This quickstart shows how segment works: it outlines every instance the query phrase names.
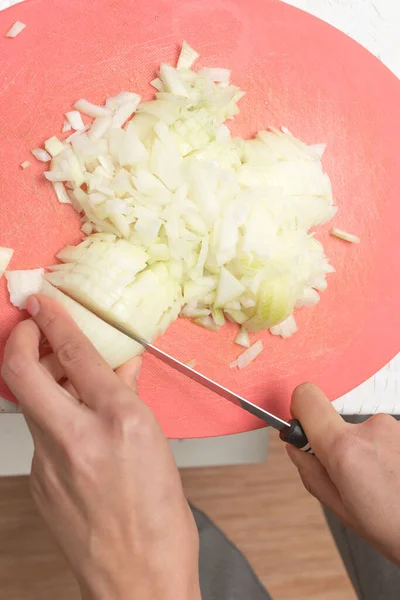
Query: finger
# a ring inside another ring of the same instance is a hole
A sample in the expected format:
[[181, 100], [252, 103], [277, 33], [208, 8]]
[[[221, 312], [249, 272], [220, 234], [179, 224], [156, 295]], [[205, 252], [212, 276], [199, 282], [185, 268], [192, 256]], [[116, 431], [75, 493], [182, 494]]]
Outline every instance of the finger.
[[[141, 357], [135, 357], [120, 367], [115, 371], [116, 373], [124, 383], [134, 391], [137, 392], [137, 380], [140, 373], [141, 364], [142, 360]], [[71, 396], [77, 400], [81, 400], [80, 399], [76, 390], [70, 381], [67, 381], [61, 385]]]
[[39, 364], [39, 349], [40, 331], [36, 324], [29, 319], [18, 324], [12, 333], [6, 345], [2, 370], [2, 375], [8, 386], [20, 403], [23, 411], [46, 430], [53, 432], [65, 428], [65, 421], [71, 418], [74, 404], [68, 396], [60, 392], [60, 388], [45, 368]]
[[317, 386], [308, 383], [300, 386], [295, 389], [292, 397], [291, 410], [292, 416], [299, 420], [307, 436], [311, 446], [315, 454], [323, 464], [325, 462], [338, 438], [348, 426], [337, 412], [323, 392]]
[[292, 446], [287, 445], [286, 449], [289, 457], [298, 470], [303, 484], [307, 491], [338, 517], [343, 522], [347, 522], [347, 514], [342, 502], [340, 494], [323, 466], [316, 457], [305, 453]]
[[76, 390], [70, 381], [66, 381], [62, 386], [66, 392], [67, 392], [75, 399], [79, 401], [80, 399], [78, 394]]
[[63, 368], [60, 364], [55, 354], [52, 353], [47, 355], [40, 359], [40, 363], [45, 370], [52, 376], [55, 381], [59, 381], [66, 376]]
[[137, 392], [138, 389], [137, 384], [140, 373], [142, 363], [142, 359], [140, 356], [132, 359], [117, 369], [116, 372], [120, 379], [134, 391]]
[[43, 295], [37, 295], [30, 298], [27, 304], [27, 308], [37, 324], [48, 340], [64, 371], [66, 376], [71, 382], [83, 402], [92, 408], [100, 408], [105, 404], [109, 404], [110, 400], [120, 388], [120, 381], [113, 371], [67, 313], [57, 302]]

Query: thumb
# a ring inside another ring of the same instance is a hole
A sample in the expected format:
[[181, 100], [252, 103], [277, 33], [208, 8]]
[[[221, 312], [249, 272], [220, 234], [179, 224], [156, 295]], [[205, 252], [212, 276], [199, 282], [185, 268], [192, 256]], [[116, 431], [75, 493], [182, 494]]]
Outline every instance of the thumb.
[[124, 383], [130, 387], [133, 391], [137, 392], [138, 390], [137, 383], [140, 373], [142, 362], [141, 356], [133, 358], [123, 365], [116, 369], [116, 373]]
[[332, 452], [342, 436], [348, 430], [349, 425], [345, 423], [322, 391], [316, 386], [309, 383], [298, 386], [294, 391], [292, 396], [291, 409], [292, 416], [299, 420], [307, 436], [314, 453], [318, 458], [322, 464], [326, 465]]

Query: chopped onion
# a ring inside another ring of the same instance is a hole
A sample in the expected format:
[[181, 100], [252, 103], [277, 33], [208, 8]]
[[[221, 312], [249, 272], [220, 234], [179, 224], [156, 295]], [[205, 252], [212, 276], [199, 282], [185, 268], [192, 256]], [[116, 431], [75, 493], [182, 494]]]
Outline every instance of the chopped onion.
[[44, 145], [47, 152], [53, 157], [57, 156], [59, 154], [64, 150], [64, 146], [56, 136], [54, 136], [44, 142]]
[[8, 248], [4, 247], [0, 247], [0, 278], [2, 277], [8, 266], [12, 258], [14, 251], [13, 249]]
[[73, 110], [75, 111], [70, 111], [64, 114], [71, 128], [76, 131], [81, 131], [85, 130], [85, 125], [82, 119], [81, 112], [80, 114], [79, 110]]
[[33, 294], [39, 293], [41, 288], [44, 274], [44, 270], [42, 267], [41, 269], [8, 271], [4, 274], [7, 280], [7, 285], [10, 296], [10, 302], [18, 308], [23, 309], [26, 307], [27, 298]]
[[16, 21], [12, 26], [7, 32], [4, 37], [13, 38], [14, 38], [21, 33], [26, 26], [27, 25], [19, 21]]
[[87, 131], [90, 127], [91, 126], [86, 125], [83, 129], [74, 131], [73, 133], [68, 136], [65, 140], [66, 143], [72, 143], [72, 140], [76, 139], [78, 137], [83, 133]]
[[186, 362], [185, 365], [191, 368], [192, 369], [194, 369], [196, 367], [196, 363], [197, 363], [196, 359], [192, 359], [192, 360]]
[[111, 109], [93, 104], [88, 101], [84, 99], [81, 99], [74, 103], [74, 108], [79, 111], [88, 116], [93, 118], [105, 116], [111, 116], [112, 112]]
[[65, 172], [59, 171], [46, 171], [45, 170], [44, 175], [48, 181], [55, 182], [61, 182], [65, 181], [69, 178], [68, 177]]
[[244, 352], [234, 361], [228, 367], [233, 368], [237, 367], [240, 369], [247, 367], [263, 350], [263, 344], [261, 340], [259, 340], [252, 345], [249, 349]]
[[353, 234], [349, 233], [337, 228], [333, 228], [329, 231], [331, 235], [339, 238], [348, 242], [357, 244], [360, 243], [360, 238]]
[[50, 154], [43, 149], [37, 148], [36, 149], [32, 149], [31, 152], [36, 159], [42, 162], [48, 162], [52, 159], [51, 158]]
[[244, 327], [242, 326], [239, 332], [235, 338], [234, 342], [239, 345], [249, 348], [250, 346], [250, 342], [248, 333]]
[[59, 202], [63, 204], [70, 204], [72, 203], [63, 183], [58, 181], [54, 182], [53, 183], [53, 187], [56, 195]]
[[[190, 69], [199, 57], [199, 53], [195, 50], [185, 41], [183, 41], [181, 51], [179, 56], [177, 65], [177, 69]], [[152, 84], [153, 86], [153, 81]]]
[[271, 334], [285, 338], [291, 337], [293, 334], [297, 332], [297, 324], [292, 314], [289, 317], [279, 324], [272, 327], [270, 329]]
[[100, 140], [108, 131], [111, 125], [112, 121], [111, 117], [107, 117], [101, 116], [103, 117], [97, 117], [90, 128], [88, 134], [88, 138], [94, 141]]
[[321, 159], [323, 156], [327, 147], [327, 144], [324, 143], [320, 144], [314, 144], [309, 148], [313, 151], [314, 151], [317, 156]]
[[31, 163], [30, 162], [26, 160], [27, 161], [23, 161], [20, 166], [21, 166], [22, 169], [25, 169], [31, 166]]
[[219, 327], [217, 326], [212, 318], [208, 316], [205, 317], [197, 318], [193, 320], [194, 323], [210, 331], [216, 332], [219, 331]]
[[72, 126], [71, 125], [67, 119], [65, 119], [63, 124], [62, 131], [60, 132], [64, 133], [72, 130]]
[[231, 71], [227, 69], [221, 68], [203, 68], [200, 73], [204, 75], [208, 78], [215, 82], [222, 83], [228, 83], [231, 75]]
[[220, 271], [220, 276], [217, 290], [216, 303], [215, 303], [217, 307], [221, 307], [226, 305], [226, 304], [239, 297], [245, 290], [244, 286], [225, 267], [222, 267]]
[[90, 235], [93, 231], [93, 227], [91, 223], [87, 222], [86, 222], [82, 225], [81, 230], [85, 235]]
[[[76, 248], [67, 247], [58, 256], [68, 267], [54, 270], [47, 276], [51, 282], [79, 300], [106, 312], [149, 341], [163, 331], [180, 314], [207, 329], [217, 331], [227, 320], [243, 326], [235, 341], [249, 346], [248, 332], [270, 329], [285, 336], [294, 329], [293, 311], [299, 306], [315, 306], [327, 284], [327, 274], [333, 271], [322, 246], [309, 231], [331, 219], [337, 210], [333, 202], [331, 182], [322, 165], [323, 144], [309, 145], [297, 139], [285, 128], [260, 131], [254, 139], [246, 140], [232, 137], [226, 123], [238, 113], [238, 103], [244, 93], [230, 82], [230, 70], [221, 68], [190, 69], [199, 55], [184, 42], [177, 67], [162, 63], [157, 78], [151, 82], [157, 91], [155, 100], [144, 102], [133, 92], [123, 91], [107, 99], [103, 107], [80, 99], [66, 116], [76, 130], [57, 148], [45, 177], [52, 182], [59, 202], [69, 202], [80, 215], [82, 232], [88, 237]], [[95, 119], [85, 126], [79, 111]]]
[[150, 82], [150, 85], [156, 89], [156, 90], [161, 92], [162, 91], [164, 90], [164, 87], [162, 82], [160, 78], [157, 77]]

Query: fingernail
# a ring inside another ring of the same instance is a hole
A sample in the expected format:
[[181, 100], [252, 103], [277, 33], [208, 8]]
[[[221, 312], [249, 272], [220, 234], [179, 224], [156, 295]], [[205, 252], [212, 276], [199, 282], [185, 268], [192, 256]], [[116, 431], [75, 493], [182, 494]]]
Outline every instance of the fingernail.
[[38, 300], [35, 296], [32, 296], [28, 299], [26, 308], [29, 314], [33, 317], [37, 316], [40, 310], [40, 304]]

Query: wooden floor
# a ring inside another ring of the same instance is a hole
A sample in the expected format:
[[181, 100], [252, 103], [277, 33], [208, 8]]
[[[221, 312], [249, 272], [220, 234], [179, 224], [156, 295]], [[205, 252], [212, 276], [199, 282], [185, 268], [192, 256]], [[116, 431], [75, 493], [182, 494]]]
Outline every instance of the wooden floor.
[[[247, 556], [275, 600], [356, 600], [351, 589], [317, 503], [303, 490], [294, 471], [286, 457], [283, 445], [273, 436], [269, 459], [265, 465], [184, 470], [182, 474], [185, 489], [190, 500], [210, 515]], [[80, 597], [75, 583], [31, 503], [26, 478], [2, 478], [0, 482], [0, 598], [6, 600], [76, 600]]]

